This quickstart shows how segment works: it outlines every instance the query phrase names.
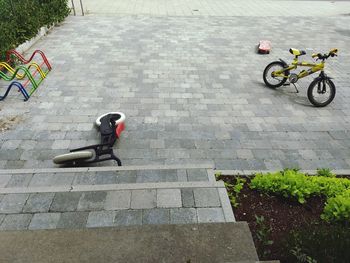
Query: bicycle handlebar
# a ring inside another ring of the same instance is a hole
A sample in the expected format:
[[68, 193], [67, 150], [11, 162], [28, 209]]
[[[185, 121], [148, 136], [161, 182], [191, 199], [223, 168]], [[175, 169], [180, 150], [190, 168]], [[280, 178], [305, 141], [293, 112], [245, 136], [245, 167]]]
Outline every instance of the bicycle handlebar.
[[312, 56], [313, 58], [317, 57], [317, 59], [321, 59], [323, 60], [327, 59], [331, 56], [332, 57], [337, 56], [338, 49], [336, 48], [335, 48], [331, 50], [330, 51], [328, 54], [324, 54], [322, 55], [321, 53], [313, 54]]

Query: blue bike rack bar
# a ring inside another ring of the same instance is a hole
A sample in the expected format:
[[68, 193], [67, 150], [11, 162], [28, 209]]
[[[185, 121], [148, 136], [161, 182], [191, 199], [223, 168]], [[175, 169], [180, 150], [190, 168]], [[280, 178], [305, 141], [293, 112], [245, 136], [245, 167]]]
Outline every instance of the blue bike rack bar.
[[24, 101], [27, 101], [29, 98], [30, 97], [25, 89], [22, 84], [16, 81], [13, 81], [9, 86], [6, 91], [4, 95], [2, 96], [0, 96], [0, 101], [5, 99], [10, 91], [12, 87], [17, 87], [24, 97]]

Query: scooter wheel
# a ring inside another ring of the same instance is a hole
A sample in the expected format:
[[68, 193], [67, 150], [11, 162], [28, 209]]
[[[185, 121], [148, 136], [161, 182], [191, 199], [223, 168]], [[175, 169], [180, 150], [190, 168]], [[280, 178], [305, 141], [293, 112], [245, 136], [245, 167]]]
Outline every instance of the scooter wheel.
[[53, 158], [53, 162], [56, 164], [60, 164], [71, 163], [75, 161], [79, 161], [89, 159], [93, 157], [93, 153], [89, 151], [78, 151], [76, 152], [72, 152], [65, 154], [59, 155]]
[[101, 119], [105, 116], [109, 114], [116, 114], [120, 115], [120, 118], [119, 119], [115, 121], [115, 125], [116, 125], [125, 121], [126, 117], [124, 113], [120, 112], [109, 112], [107, 113], [106, 113], [98, 117], [95, 122], [95, 123], [98, 128], [101, 124]]

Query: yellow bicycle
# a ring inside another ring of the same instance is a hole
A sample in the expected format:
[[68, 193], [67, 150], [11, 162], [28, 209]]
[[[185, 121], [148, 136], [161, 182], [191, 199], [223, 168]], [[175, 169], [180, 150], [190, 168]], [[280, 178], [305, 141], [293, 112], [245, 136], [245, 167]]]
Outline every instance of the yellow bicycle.
[[[271, 88], [276, 88], [285, 85], [293, 84], [298, 92], [298, 90], [295, 85], [298, 79], [305, 77], [319, 71], [321, 71], [319, 76], [314, 79], [309, 86], [307, 94], [308, 98], [313, 105], [317, 107], [323, 107], [331, 103], [335, 96], [336, 92], [335, 86], [330, 77], [327, 76], [324, 72], [325, 60], [331, 57], [337, 56], [338, 49], [331, 49], [328, 54], [314, 53], [312, 57], [322, 61], [319, 63], [299, 62], [298, 57], [307, 53], [304, 51], [291, 48], [290, 51], [295, 57], [291, 64], [289, 65], [281, 59], [279, 61], [275, 61], [266, 66], [263, 75], [263, 79], [266, 85]], [[298, 66], [309, 67], [311, 69], [300, 71], [298, 74], [289, 72], [292, 70], [297, 69]], [[285, 84], [287, 80], [289, 80], [289, 84]]]

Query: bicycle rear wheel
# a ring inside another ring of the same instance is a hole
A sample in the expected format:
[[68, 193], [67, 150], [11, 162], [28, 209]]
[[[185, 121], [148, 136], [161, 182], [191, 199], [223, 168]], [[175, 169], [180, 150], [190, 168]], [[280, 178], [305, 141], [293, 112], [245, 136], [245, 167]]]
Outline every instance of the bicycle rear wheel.
[[279, 71], [285, 69], [285, 64], [280, 61], [275, 61], [267, 65], [263, 73], [263, 78], [264, 82], [268, 87], [272, 88], [276, 88], [282, 86], [287, 80], [287, 76], [289, 75], [289, 71], [284, 71], [283, 73], [284, 77], [280, 76], [273, 76], [273, 73], [277, 71]]
[[313, 81], [309, 86], [307, 94], [309, 100], [314, 106], [319, 107], [324, 107], [331, 103], [334, 98], [336, 93], [336, 89], [334, 83], [329, 79], [319, 79], [317, 78], [313, 80]]
[[75, 152], [71, 152], [66, 154], [59, 155], [55, 157], [54, 156], [53, 162], [56, 164], [62, 164], [71, 163], [76, 161], [80, 161], [92, 158], [93, 157], [93, 153], [89, 151], [79, 151]]

